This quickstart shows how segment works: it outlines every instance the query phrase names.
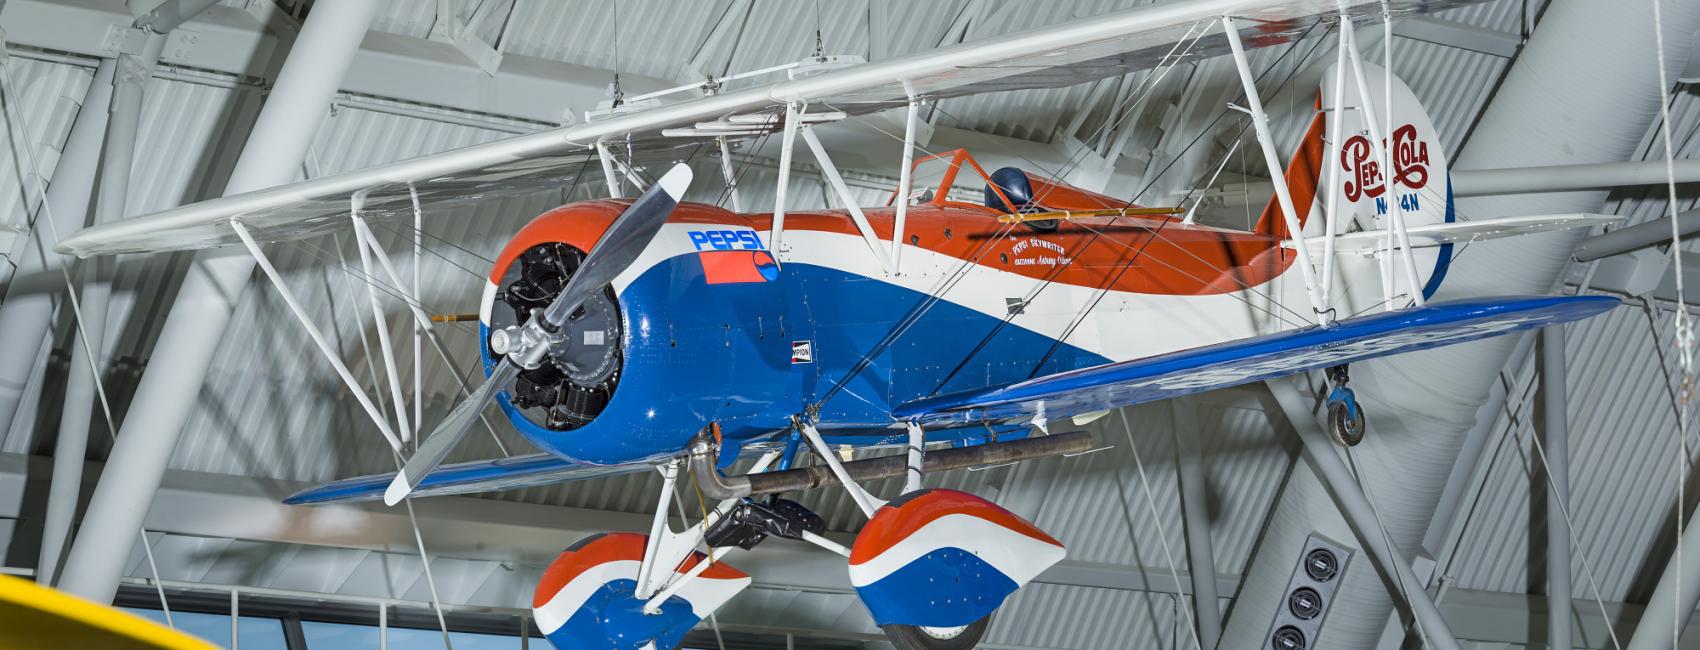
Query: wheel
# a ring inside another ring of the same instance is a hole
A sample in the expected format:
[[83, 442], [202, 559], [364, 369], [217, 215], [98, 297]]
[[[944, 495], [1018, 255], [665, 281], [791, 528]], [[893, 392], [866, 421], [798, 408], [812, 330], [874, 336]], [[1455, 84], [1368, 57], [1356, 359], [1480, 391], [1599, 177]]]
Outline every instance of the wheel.
[[1364, 410], [1361, 404], [1357, 405], [1355, 409], [1343, 401], [1331, 401], [1328, 406], [1329, 424], [1330, 432], [1340, 444], [1348, 447], [1355, 446], [1362, 441], [1366, 430], [1364, 414]]
[[882, 630], [898, 650], [971, 650], [984, 636], [992, 617], [989, 615], [964, 627], [940, 628], [901, 625], [892, 625], [882, 626]]

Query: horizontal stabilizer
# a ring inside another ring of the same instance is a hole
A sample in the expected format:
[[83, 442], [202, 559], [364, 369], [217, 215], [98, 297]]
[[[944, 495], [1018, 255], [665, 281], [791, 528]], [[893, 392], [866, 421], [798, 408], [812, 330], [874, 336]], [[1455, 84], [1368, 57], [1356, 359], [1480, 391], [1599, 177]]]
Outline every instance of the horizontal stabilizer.
[[[549, 454], [542, 453], [501, 459], [478, 461], [439, 466], [427, 475], [410, 494], [409, 498], [498, 491], [625, 474], [651, 468], [649, 463], [617, 465], [597, 465], [566, 460]], [[395, 477], [395, 472], [340, 480], [299, 492], [284, 499], [283, 503], [291, 505], [368, 501], [380, 499]]]
[[[1582, 213], [1535, 215], [1476, 220], [1464, 222], [1447, 222], [1409, 226], [1407, 231], [1412, 247], [1421, 248], [1502, 238], [1506, 237], [1611, 224], [1621, 221], [1622, 216]], [[1335, 254], [1369, 256], [1376, 255], [1385, 248], [1386, 230], [1372, 230], [1337, 235], [1334, 240]], [[1323, 254], [1326, 236], [1306, 238], [1306, 246], [1314, 257]], [[1292, 248], [1294, 243], [1287, 241], [1282, 246]]]
[[1621, 304], [1617, 298], [1605, 296], [1516, 296], [1464, 299], [1340, 320], [1326, 327], [1312, 327], [1065, 372], [1006, 385], [921, 399], [899, 406], [893, 414], [901, 420], [932, 424], [990, 421], [1011, 422], [1041, 418], [1049, 420], [1235, 386], [1342, 364], [1448, 345], [1590, 317]]

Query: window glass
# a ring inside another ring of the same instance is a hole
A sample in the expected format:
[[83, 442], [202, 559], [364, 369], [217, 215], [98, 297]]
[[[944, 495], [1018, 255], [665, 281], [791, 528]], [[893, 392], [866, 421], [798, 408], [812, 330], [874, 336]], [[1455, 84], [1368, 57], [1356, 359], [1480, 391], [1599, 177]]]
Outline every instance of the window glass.
[[[303, 635], [310, 650], [380, 650], [379, 629], [374, 625], [360, 625], [302, 621]], [[519, 638], [514, 636], [450, 632], [450, 638], [456, 650], [518, 650], [521, 646]], [[419, 629], [390, 627], [388, 631], [389, 648], [422, 648], [443, 647], [442, 631], [434, 629]], [[541, 647], [542, 640], [534, 638], [532, 647]]]
[[[171, 617], [178, 631], [193, 635], [223, 647], [230, 647], [230, 617], [225, 614], [173, 611]], [[281, 620], [271, 618], [239, 616], [239, 645], [242, 650], [287, 650]], [[166, 624], [166, 617], [161, 610], [134, 608], [122, 608], [127, 612], [138, 615], [161, 624]]]

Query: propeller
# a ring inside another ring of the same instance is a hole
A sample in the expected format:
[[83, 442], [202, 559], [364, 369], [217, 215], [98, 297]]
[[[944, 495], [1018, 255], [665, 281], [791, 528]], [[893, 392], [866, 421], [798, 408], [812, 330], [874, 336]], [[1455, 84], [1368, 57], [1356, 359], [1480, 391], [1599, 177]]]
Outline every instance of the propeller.
[[561, 342], [568, 318], [634, 262], [662, 227], [693, 180], [690, 167], [678, 163], [621, 213], [605, 231], [557, 297], [544, 310], [535, 310], [526, 325], [491, 332], [491, 349], [504, 356], [482, 385], [455, 407], [422, 443], [385, 491], [384, 502], [392, 506], [406, 498], [462, 439], [487, 404], [525, 369], [538, 367], [552, 345]]

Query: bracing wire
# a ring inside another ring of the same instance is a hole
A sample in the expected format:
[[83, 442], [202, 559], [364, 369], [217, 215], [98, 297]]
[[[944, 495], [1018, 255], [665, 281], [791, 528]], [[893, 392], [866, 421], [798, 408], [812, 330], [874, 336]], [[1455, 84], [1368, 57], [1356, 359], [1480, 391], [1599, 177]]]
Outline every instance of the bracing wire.
[[[1677, 304], [1675, 343], [1681, 371], [1680, 407], [1678, 413], [1678, 454], [1675, 476], [1677, 491], [1674, 513], [1677, 537], [1674, 556], [1675, 571], [1678, 576], [1683, 573], [1683, 556], [1685, 484], [1688, 473], [1687, 433], [1689, 422], [1687, 405], [1692, 396], [1695, 381], [1694, 360], [1694, 329], [1686, 308], [1680, 225], [1678, 219], [1670, 108], [1671, 99], [1666, 66], [1661, 1], [1651, 0], [1660, 97], [1660, 129], [1667, 175], [1667, 207], [1672, 232], [1670, 249]], [[1680, 639], [1682, 626], [1688, 614], [1673, 606], [1673, 642]], [[1673, 581], [1675, 592], [1674, 602], [1683, 602], [1681, 580]]]
[[[404, 499], [409, 522], [431, 598], [432, 607], [442, 634], [446, 650], [452, 650], [452, 643], [425, 545], [411, 499]], [[376, 368], [370, 355], [370, 348], [362, 310], [357, 307], [353, 309], [360, 331], [361, 346], [366, 355], [366, 362], [371, 372], [374, 391], [380, 401], [380, 413], [386, 408], [381, 404], [385, 393], [379, 385]], [[344, 275], [349, 280], [346, 284], [351, 302], [356, 301], [353, 283], [355, 279], [361, 279], [373, 287], [389, 288], [383, 283], [362, 273], [360, 278], [350, 271]], [[339, 266], [346, 271], [350, 270], [342, 249], [340, 235], [333, 234]], [[318, 158], [313, 146], [309, 145], [306, 156], [320, 172], [324, 169]], [[392, 448], [391, 455], [398, 472], [402, 470], [404, 462], [399, 453]], [[357, 238], [356, 246], [361, 245]], [[496, 436], [492, 429], [491, 435]]]
[[[1177, 598], [1192, 634], [1194, 650], [1203, 650], [1197, 634], [1197, 623], [1191, 607], [1184, 599], [1178, 597], [1182, 583], [1179, 577], [1178, 565], [1171, 550], [1164, 518], [1156, 508], [1153, 492], [1131, 431], [1131, 427], [1124, 408], [1117, 411], [1121, 418], [1125, 434], [1138, 471], [1144, 497], [1156, 527], [1162, 550], [1176, 588]], [[1209, 570], [1214, 570], [1207, 567], [1192, 567], [1193, 572]]]
[[[1001, 330], [1011, 322], [1017, 312], [1006, 317], [985, 336], [980, 343], [934, 390], [932, 394], [936, 394], [946, 386], [952, 377], [967, 364], [969, 360], [994, 339]], [[1057, 265], [1023, 301], [1028, 302], [1034, 299], [1047, 288], [1051, 286], [1060, 275], [1074, 264], [1081, 257], [1078, 253], [1062, 263]], [[1137, 193], [1127, 199], [1123, 207], [1132, 207], [1157, 181], [1170, 168], [1184, 156], [1185, 150], [1182, 151]], [[1275, 62], [1258, 75], [1257, 79], [1260, 80], [1271, 73], [1293, 52], [1297, 50], [1299, 42], [1303, 41], [1303, 35], [1293, 45], [1287, 48]], [[1227, 114], [1227, 109], [1223, 109], [1200, 133], [1185, 149], [1189, 149], [1197, 144], [1205, 134], [1210, 132], [1213, 126]], [[1307, 51], [1282, 83], [1290, 82], [1292, 78], [1302, 66], [1303, 61], [1308, 59], [1320, 46], [1320, 40]], [[1098, 231], [1084, 244], [1078, 250], [1083, 250], [1091, 246], [1104, 236], [1102, 231]], [[1114, 226], [1122, 217], [1111, 217], [1105, 227]], [[1308, 28], [1304, 34], [1306, 37], [1320, 22]], [[1112, 126], [1116, 121], [1108, 121], [1104, 127]], [[1171, 64], [1171, 68], [1179, 63], [1177, 58], [1175, 63]], [[1284, 310], [1291, 311], [1291, 309], [1281, 305]], [[1095, 306], [1098, 301], [1094, 301], [1090, 304]], [[1198, 38], [1202, 38], [1204, 34], [1200, 33]], [[1033, 373], [1037, 375], [1037, 366]], [[1047, 360], [1051, 353], [1046, 353]], [[1090, 311], [1091, 307], [1088, 307], [1086, 311]], [[1053, 346], [1053, 353], [1057, 346]], [[1042, 367], [1042, 361], [1038, 367]], [[951, 116], [946, 112], [947, 117]]]
[[[56, 241], [61, 239], [47, 198], [46, 189], [34, 150], [35, 145], [21, 116], [17, 115], [17, 98], [9, 60], [0, 58], [0, 94], [3, 98], [6, 123], [9, 131], [18, 133], [12, 143], [14, 150], [21, 139], [37, 194], [39, 206], [51, 237]], [[98, 350], [93, 346], [83, 325], [84, 319], [77, 290], [67, 267], [63, 263], [59, 267], [66, 286], [68, 302], [72, 308], [77, 339], [85, 352], [109, 437], [115, 441], [117, 429], [100, 371]], [[138, 532], [156, 592], [168, 626], [176, 629], [165, 594], [147, 530], [144, 525]], [[27, 195], [27, 187], [21, 187], [19, 191]]]
[[[441, 602], [422, 535], [411, 499], [404, 499], [415, 543], [420, 555], [423, 573], [426, 579], [433, 607], [443, 638], [446, 650], [453, 650], [452, 642], [443, 611]], [[398, 472], [402, 470], [402, 461], [399, 455], [394, 455]]]
[[[1413, 593], [1405, 582], [1404, 571], [1408, 566], [1403, 553], [1399, 551], [1384, 522], [1369, 485], [1363, 479], [1351, 447], [1344, 447], [1345, 455], [1351, 472], [1359, 490], [1363, 493], [1373, 514], [1390, 563], [1394, 565], [1393, 574], [1402, 599], [1412, 608], [1412, 619], [1416, 619], [1414, 606], [1409, 605], [1414, 598]], [[1419, 622], [1415, 625], [1424, 647], [1432, 647], [1425, 626]], [[1333, 453], [1331, 448], [1325, 453]]]
[[[893, 329], [867, 353], [862, 356], [858, 363], [817, 400], [817, 405], [823, 405], [842, 390], [849, 382], [857, 376], [913, 325], [921, 319], [941, 298], [947, 292], [965, 277], [982, 256], [995, 244], [1007, 238], [1015, 229], [1016, 224], [1012, 222], [984, 240], [969, 257], [958, 262], [949, 274], [941, 280], [925, 299], [915, 305]], [[875, 130], [898, 141], [908, 143], [905, 139], [897, 136], [876, 125], [868, 123]], [[1043, 171], [1044, 167], [1022, 156], [1023, 161]], [[1114, 121], [1107, 120], [1105, 124], [1100, 126], [1100, 130], [1111, 128]], [[929, 156], [937, 155], [923, 147], [916, 147]], [[934, 107], [947, 117], [955, 117], [937, 108], [936, 103]], [[974, 355], [970, 354], [962, 363], [966, 363]], [[982, 348], [986, 341], [981, 341]], [[1174, 48], [1180, 47], [1178, 42]], [[1173, 47], [1169, 54], [1173, 55]], [[897, 200], [905, 200], [903, 196]], [[995, 331], [987, 337], [995, 335]]]
[[[1613, 620], [1607, 610], [1590, 561], [1577, 536], [1569, 504], [1566, 498], [1558, 495], [1549, 470], [1545, 473], [1548, 491], [1565, 522], [1570, 544], [1581, 563], [1590, 588], [1591, 595], [1601, 613], [1602, 619], [1608, 621]], [[1530, 441], [1538, 456], [1542, 467], [1551, 467], [1539, 438], [1530, 430]], [[1604, 625], [1614, 647], [1623, 649], [1613, 625]], [[1547, 390], [1558, 389], [1562, 391], [1563, 387], [1547, 387]]]

